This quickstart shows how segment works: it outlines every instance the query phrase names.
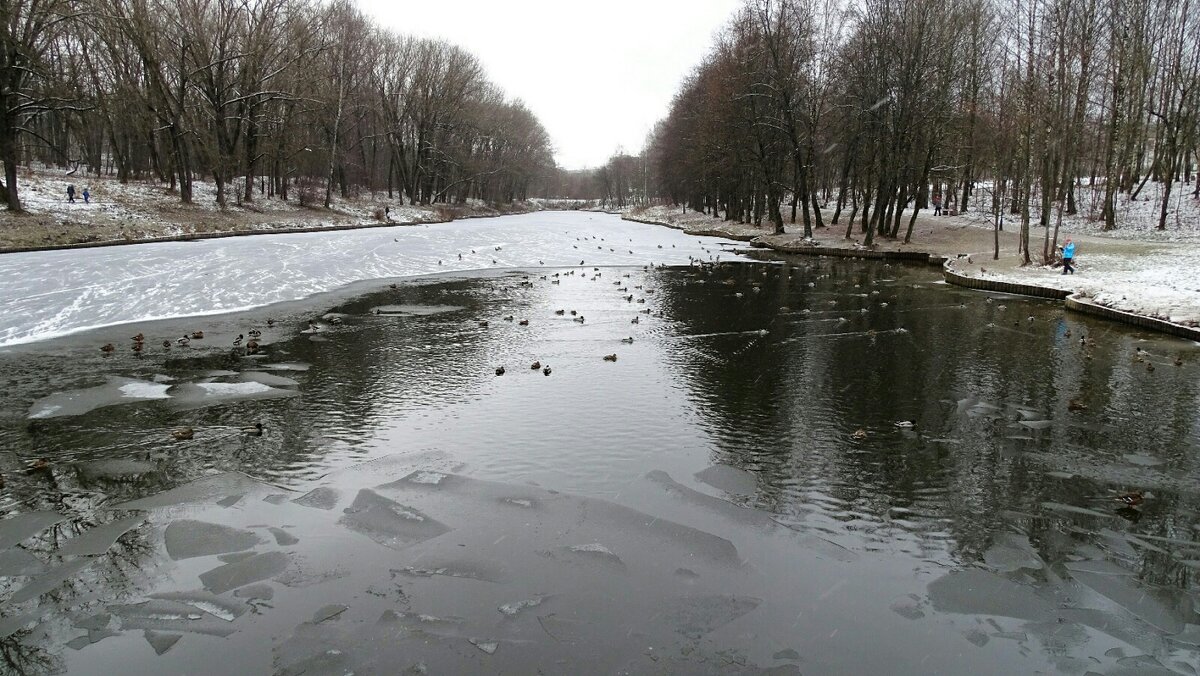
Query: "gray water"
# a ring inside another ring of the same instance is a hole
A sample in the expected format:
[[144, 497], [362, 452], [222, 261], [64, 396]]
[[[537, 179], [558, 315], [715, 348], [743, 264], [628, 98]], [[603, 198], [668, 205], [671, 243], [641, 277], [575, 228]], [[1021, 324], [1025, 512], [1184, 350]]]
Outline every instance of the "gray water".
[[[101, 328], [0, 353], [2, 494], [0, 652], [12, 672], [399, 673], [864, 673], [1195, 673], [1200, 630], [1196, 614], [1198, 390], [1196, 345], [1064, 314], [1060, 305], [947, 288], [929, 268], [801, 258], [717, 267], [531, 267], [362, 284], [330, 295], [239, 313]], [[646, 226], [632, 236], [654, 251], [680, 234]], [[231, 342], [254, 327], [263, 331], [261, 354], [246, 355]], [[165, 350], [160, 342], [198, 329], [206, 338]], [[1133, 490], [1146, 497], [1134, 510], [1114, 499]], [[134, 354], [129, 336], [142, 331], [149, 346]], [[195, 437], [175, 442], [169, 433], [186, 425]], [[25, 473], [25, 464], [44, 457], [49, 467]], [[241, 432], [255, 421], [265, 425], [262, 437]], [[107, 357], [96, 348], [108, 341], [121, 348]]]

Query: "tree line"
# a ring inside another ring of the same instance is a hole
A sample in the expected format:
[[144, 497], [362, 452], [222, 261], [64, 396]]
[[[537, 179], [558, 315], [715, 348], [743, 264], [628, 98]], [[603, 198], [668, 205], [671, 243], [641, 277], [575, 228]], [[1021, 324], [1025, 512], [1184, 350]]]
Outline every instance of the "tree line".
[[297, 198], [303, 203], [330, 205], [331, 197], [386, 190], [389, 197], [417, 204], [481, 199], [497, 203], [523, 199], [555, 170], [550, 138], [535, 115], [488, 80], [477, 57], [448, 42], [404, 35], [375, 24], [348, 0], [0, 0], [0, 155], [5, 171], [0, 196], [10, 210], [20, 210], [20, 167], [36, 162], [91, 174], [162, 181], [187, 204], [196, 198], [192, 184], [199, 179], [212, 180], [218, 204], [253, 202], [258, 197]]
[[[664, 198], [729, 220], [765, 224], [782, 233], [785, 221], [802, 223], [806, 237], [821, 227], [844, 227], [847, 238], [857, 229], [869, 246], [876, 237], [911, 238], [917, 213], [935, 198], [950, 211], [986, 210], [1000, 230], [1007, 216], [1019, 223], [1024, 259], [1030, 261], [1030, 224], [1045, 226], [1043, 257], [1051, 253], [1062, 217], [1078, 213], [1083, 190], [1106, 230], [1118, 228], [1117, 199], [1158, 199], [1158, 229], [1167, 227], [1174, 185], [1193, 181], [1200, 150], [1200, 7], [1184, 0], [748, 0], [716, 38], [710, 54], [681, 85], [667, 116], [653, 131], [641, 158], [614, 157], [605, 170], [622, 174], [628, 199]], [[644, 176], [631, 175], [629, 166], [644, 167]]]

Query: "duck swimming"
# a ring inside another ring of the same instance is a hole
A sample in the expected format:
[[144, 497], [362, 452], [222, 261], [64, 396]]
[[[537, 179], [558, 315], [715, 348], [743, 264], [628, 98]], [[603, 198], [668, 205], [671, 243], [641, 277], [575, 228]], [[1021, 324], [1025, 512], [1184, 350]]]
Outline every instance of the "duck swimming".
[[617, 360], [617, 356], [614, 352], [613, 354], [605, 355], [603, 358], [603, 360], [611, 362], [616, 362]]
[[111, 353], [116, 350], [115, 346], [111, 343], [107, 343], [100, 348], [101, 351], [107, 353]]
[[263, 424], [261, 422], [257, 422], [252, 426], [250, 426], [241, 428], [241, 432], [246, 435], [253, 436], [262, 436], [264, 428]]
[[190, 427], [185, 427], [172, 431], [171, 434], [172, 438], [176, 440], [191, 440], [194, 436], [194, 430]]
[[917, 424], [913, 421], [909, 420], [902, 420], [894, 423], [895, 427], [902, 428], [915, 428]]
[[504, 375], [506, 371], [504, 366], [500, 366], [495, 369], [495, 374], [496, 376], [500, 376]]
[[542, 365], [541, 365], [540, 361], [534, 361], [529, 369], [533, 370], [537, 370], [541, 369]]
[[863, 429], [858, 429], [850, 435], [855, 440], [864, 440], [868, 437], [868, 433]]
[[196, 331], [191, 334], [191, 339], [196, 340], [203, 339], [204, 335], [203, 331]]
[[1144, 497], [1143, 492], [1138, 491], [1123, 494], [1116, 497], [1115, 499], [1128, 507], [1133, 507], [1141, 505], [1144, 501]]

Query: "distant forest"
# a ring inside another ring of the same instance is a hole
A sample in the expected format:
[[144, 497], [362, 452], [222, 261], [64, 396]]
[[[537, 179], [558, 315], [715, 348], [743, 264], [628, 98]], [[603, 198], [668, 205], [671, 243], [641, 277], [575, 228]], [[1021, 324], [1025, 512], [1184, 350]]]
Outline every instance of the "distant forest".
[[184, 203], [194, 200], [193, 183], [198, 177], [215, 183], [217, 203], [247, 203], [263, 195], [329, 206], [331, 196], [380, 191], [415, 204], [481, 199], [500, 203], [528, 197], [541, 181], [558, 180], [549, 136], [533, 113], [488, 81], [478, 59], [457, 45], [399, 34], [374, 24], [350, 2], [301, 0], [0, 0], [3, 47], [0, 51], [0, 156], [5, 168], [0, 197], [11, 211], [21, 209], [19, 185], [22, 167], [39, 164], [85, 173], [164, 182]]
[[803, 223], [804, 232], [842, 222], [848, 237], [855, 226], [865, 238], [911, 236], [916, 207], [926, 208], [936, 195], [949, 211], [982, 210], [1020, 222], [1027, 261], [1030, 222], [1046, 225], [1077, 212], [1084, 197], [1106, 230], [1118, 227], [1117, 199], [1158, 199], [1158, 228], [1166, 228], [1171, 201], [1200, 196], [1193, 183], [1200, 154], [1200, 1], [1179, 0], [749, 0], [717, 36], [710, 54], [680, 86], [667, 117], [656, 126], [641, 156], [615, 155], [597, 176], [605, 200], [622, 204], [664, 199], [731, 220], [783, 228], [785, 221]]

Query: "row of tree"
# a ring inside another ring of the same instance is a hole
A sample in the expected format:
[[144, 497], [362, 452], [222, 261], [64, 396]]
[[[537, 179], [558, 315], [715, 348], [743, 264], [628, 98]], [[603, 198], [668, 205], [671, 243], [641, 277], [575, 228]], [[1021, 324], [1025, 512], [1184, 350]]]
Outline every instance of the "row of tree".
[[1031, 221], [1047, 226], [1042, 255], [1050, 253], [1062, 216], [1078, 212], [1082, 190], [1106, 229], [1117, 228], [1117, 199], [1138, 199], [1148, 182], [1158, 183], [1159, 228], [1166, 228], [1175, 184], [1191, 182], [1200, 149], [1200, 11], [1188, 0], [748, 0], [717, 39], [710, 55], [681, 86], [667, 117], [656, 127], [644, 152], [645, 175], [628, 182], [632, 191], [662, 197], [732, 220], [770, 225], [782, 232], [785, 219], [803, 223], [805, 234], [844, 219], [848, 238], [856, 224], [869, 245], [877, 236], [910, 238], [917, 211], [935, 199], [952, 210], [987, 209], [1000, 228], [1006, 213], [1019, 218], [1026, 262]]
[[332, 195], [381, 190], [416, 204], [476, 198], [500, 202], [526, 198], [533, 186], [555, 172], [550, 139], [540, 122], [520, 101], [511, 101], [487, 78], [477, 57], [450, 43], [398, 34], [375, 24], [345, 0], [0, 0], [0, 156], [6, 173], [0, 196], [11, 210], [21, 210], [18, 167], [33, 162], [131, 179], [158, 179], [191, 203], [195, 179], [212, 180], [218, 203], [253, 201], [256, 196], [296, 197], [329, 205]]

